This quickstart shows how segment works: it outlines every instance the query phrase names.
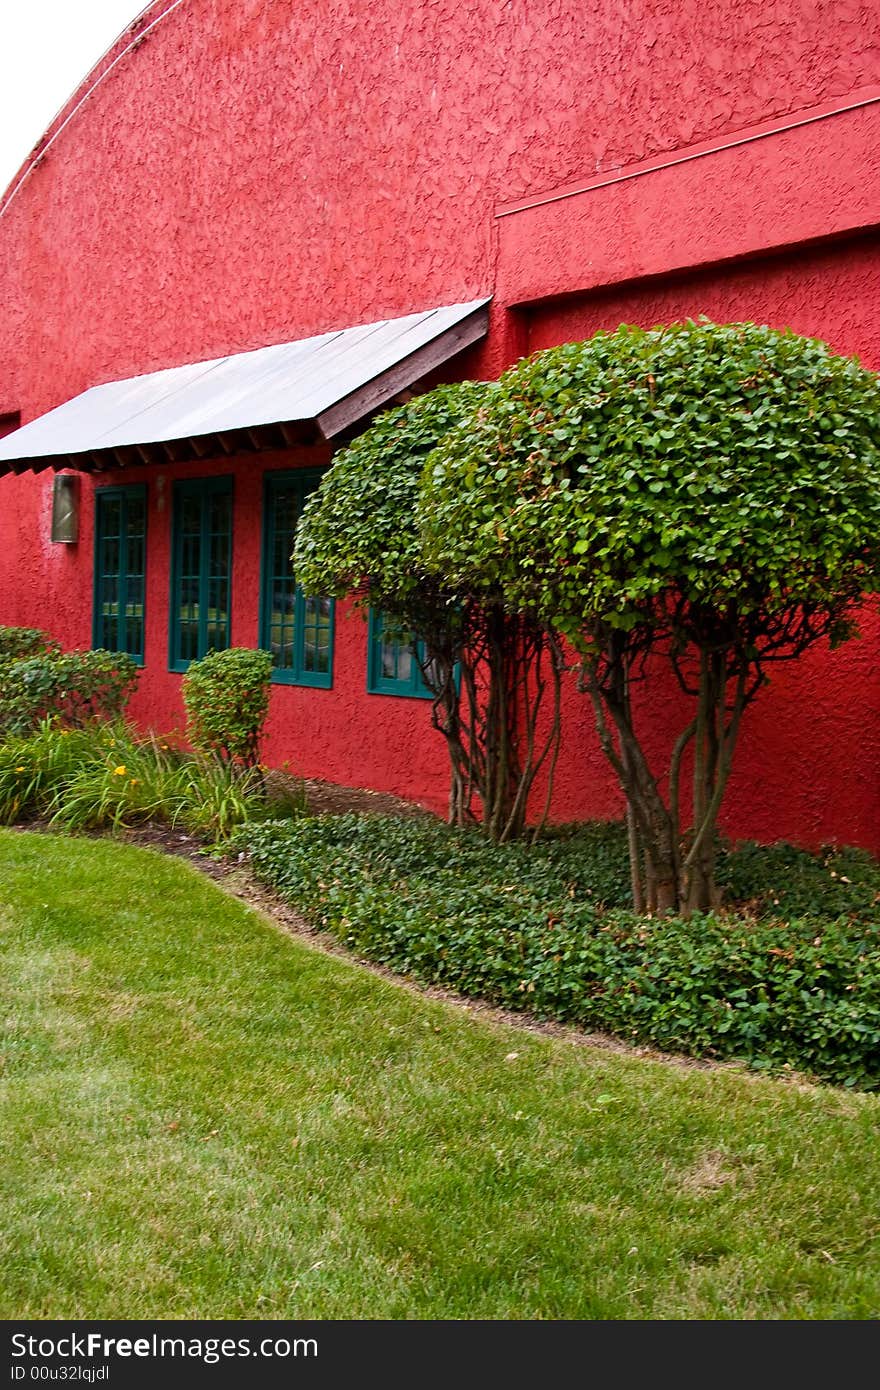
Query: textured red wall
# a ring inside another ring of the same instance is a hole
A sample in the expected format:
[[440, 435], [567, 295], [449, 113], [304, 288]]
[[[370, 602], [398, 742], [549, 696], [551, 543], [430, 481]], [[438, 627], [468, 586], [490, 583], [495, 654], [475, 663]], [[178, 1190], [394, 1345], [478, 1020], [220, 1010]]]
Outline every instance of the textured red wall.
[[[603, 0], [591, 7], [565, 0], [392, 5], [388, 0], [184, 0], [164, 20], [161, 0], [95, 72], [48, 135], [44, 154], [0, 212], [0, 409], [29, 419], [96, 382], [495, 292], [490, 340], [458, 365], [462, 374], [492, 375], [520, 352], [632, 318], [650, 322], [691, 312], [792, 324], [878, 365], [878, 244], [869, 236], [733, 267], [721, 263], [777, 244], [867, 226], [875, 217], [869, 194], [874, 108], [826, 120], [743, 147], [630, 181], [625, 199], [581, 195], [544, 212], [495, 213], [567, 189], [846, 103], [880, 89], [880, 9], [854, 0], [816, 0], [801, 6], [720, 0]], [[877, 631], [872, 642], [781, 676], [747, 727], [727, 824], [736, 832], [879, 845]], [[275, 689], [267, 752], [309, 774], [409, 793], [442, 810], [445, 794], [444, 753], [420, 703], [365, 694], [365, 629], [359, 617], [339, 613], [333, 690]], [[48, 544], [49, 477], [0, 479], [0, 621], [42, 623], [68, 644], [88, 644], [91, 624], [91, 508], [85, 483], [82, 537], [76, 548]], [[174, 475], [233, 470], [236, 479], [233, 641], [256, 641], [261, 461], [214, 465], [130, 474], [150, 484], [148, 653], [135, 710], [162, 728], [180, 724], [179, 679], [167, 669], [168, 500]], [[573, 695], [554, 811], [558, 817], [615, 813], [619, 802], [597, 752], [583, 704]], [[507, 305], [586, 288], [579, 300], [509, 314]], [[841, 149], [858, 185], [830, 166]], [[809, 722], [797, 715], [799, 689], [810, 697]], [[776, 217], [766, 187], [787, 200]], [[662, 246], [650, 233], [663, 209]], [[762, 184], [744, 199], [745, 174]], [[604, 286], [649, 274], [637, 285]]]
[[874, 85], [775, 121], [766, 122], [570, 186], [497, 207], [499, 262], [496, 292], [505, 302], [534, 301], [759, 254], [770, 248], [786, 248], [880, 224], [880, 88]]

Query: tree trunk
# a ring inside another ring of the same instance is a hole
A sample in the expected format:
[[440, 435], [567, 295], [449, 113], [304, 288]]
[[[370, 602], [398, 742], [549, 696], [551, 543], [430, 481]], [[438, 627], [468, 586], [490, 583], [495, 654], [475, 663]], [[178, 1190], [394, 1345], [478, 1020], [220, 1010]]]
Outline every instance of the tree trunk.
[[[630, 837], [631, 868], [634, 902], [642, 901], [645, 911], [654, 915], [674, 912], [679, 904], [678, 846], [671, 815], [665, 806], [634, 728], [629, 689], [629, 659], [625, 633], [613, 632], [601, 658], [606, 668], [604, 678], [600, 679], [597, 659], [586, 667], [586, 677], [594, 709], [601, 746], [619, 777], [635, 827], [635, 835]], [[638, 851], [640, 845], [643, 851], [645, 864], [642, 882]], [[607, 715], [609, 714], [618, 740], [616, 746]]]
[[704, 722], [700, 785], [695, 771], [694, 839], [683, 866], [685, 885], [684, 905], [687, 912], [712, 910], [721, 903], [715, 875], [717, 853], [716, 844], [718, 816], [730, 773], [742, 715], [746, 704], [747, 664], [744, 654], [739, 654], [739, 670], [729, 721], [727, 717], [727, 689], [730, 677], [727, 657], [717, 652], [701, 662], [700, 701], [697, 724], [698, 750], [700, 746], [700, 720]]
[[[427, 649], [422, 675], [434, 693], [432, 722], [446, 740], [450, 761], [449, 819], [453, 825], [477, 821], [471, 804], [475, 793], [481, 802], [483, 829], [496, 843], [521, 837], [526, 829], [531, 788], [542, 766], [549, 760], [548, 787], [541, 821], [546, 818], [561, 729], [561, 649], [556, 639], [524, 617], [506, 614], [499, 605], [472, 616], [468, 640], [459, 651]], [[549, 731], [539, 740], [536, 729], [548, 686], [541, 664], [548, 655], [551, 661]], [[456, 659], [460, 669], [460, 683], [454, 680]]]

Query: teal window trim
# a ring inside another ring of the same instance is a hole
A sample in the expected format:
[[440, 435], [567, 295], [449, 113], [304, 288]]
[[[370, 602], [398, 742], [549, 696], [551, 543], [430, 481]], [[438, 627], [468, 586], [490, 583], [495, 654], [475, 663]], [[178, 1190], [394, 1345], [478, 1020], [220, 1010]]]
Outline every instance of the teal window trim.
[[[145, 657], [147, 497], [146, 485], [98, 487], [94, 493], [94, 538], [92, 647], [129, 653], [138, 666], [143, 666]], [[118, 584], [116, 617], [108, 622], [104, 612], [104, 585], [109, 575], [105, 567], [104, 544], [107, 537], [106, 516], [110, 503], [119, 503], [118, 560], [115, 572]], [[139, 641], [131, 641], [131, 605], [139, 601], [131, 596], [134, 589], [139, 589], [140, 623]], [[131, 514], [136, 503], [140, 505], [144, 523], [139, 531], [133, 530]], [[140, 553], [140, 568], [136, 564], [138, 549]]]
[[[433, 695], [424, 682], [420, 665], [425, 656], [424, 643], [420, 640], [416, 641], [414, 653], [410, 642], [385, 638], [383, 613], [371, 607], [369, 611], [368, 628], [367, 692], [371, 694], [424, 699], [434, 699]], [[388, 675], [386, 668], [388, 663], [384, 658], [389, 657], [395, 668], [399, 667], [401, 654], [410, 653], [410, 660], [404, 664], [404, 675]]]
[[[300, 585], [295, 583], [290, 563], [295, 523], [284, 549], [284, 569], [279, 569], [275, 563], [278, 522], [278, 501], [283, 492], [294, 495], [296, 519], [300, 517], [305, 500], [318, 484], [326, 469], [272, 470], [264, 474], [264, 482], [260, 601], [260, 646], [277, 657], [279, 644], [277, 629], [273, 633], [273, 599], [280, 586], [283, 604], [290, 605], [289, 619], [284, 625], [289, 651], [289, 664], [273, 666], [272, 683], [332, 689], [335, 627], [335, 604], [333, 600], [313, 599], [305, 595]], [[326, 635], [326, 670], [311, 669], [316, 655], [308, 640], [310, 634], [316, 640]], [[327, 605], [325, 613], [316, 612], [315, 602]]]
[[200, 500], [198, 595], [199, 616], [196, 659], [200, 659], [208, 650], [208, 621], [212, 575], [210, 571], [210, 502], [213, 497], [227, 495], [230, 499], [228, 534], [228, 569], [226, 577], [226, 617], [223, 647], [230, 645], [232, 593], [233, 530], [232, 502], [233, 481], [231, 474], [218, 477], [181, 480], [174, 482], [172, 516], [172, 544], [169, 615], [169, 670], [177, 672], [186, 672], [191, 660], [181, 657], [180, 599], [182, 578], [184, 534], [181, 515], [184, 499], [197, 496]]

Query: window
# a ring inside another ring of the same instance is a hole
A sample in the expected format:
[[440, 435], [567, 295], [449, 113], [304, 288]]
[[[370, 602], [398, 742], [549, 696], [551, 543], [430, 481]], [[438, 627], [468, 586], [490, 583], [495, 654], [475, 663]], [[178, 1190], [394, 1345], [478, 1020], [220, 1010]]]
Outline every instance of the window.
[[201, 658], [210, 650], [221, 650], [229, 647], [232, 543], [232, 478], [225, 477], [177, 482], [174, 487], [170, 621], [170, 669], [185, 671], [190, 662]]
[[[382, 612], [371, 608], [369, 613], [368, 636], [367, 691], [372, 693], [432, 699], [432, 694], [425, 684], [419, 663], [412, 651], [412, 636], [389, 625]], [[424, 644], [420, 641], [415, 644], [419, 657], [424, 660]]]
[[142, 664], [144, 659], [146, 488], [142, 486], [100, 488], [95, 494], [95, 539], [93, 629], [93, 647], [113, 651], [126, 652]]
[[274, 681], [328, 688], [332, 685], [334, 603], [329, 598], [306, 596], [294, 578], [291, 561], [297, 523], [307, 496], [318, 484], [322, 471], [268, 473], [265, 478], [260, 645], [272, 653]]

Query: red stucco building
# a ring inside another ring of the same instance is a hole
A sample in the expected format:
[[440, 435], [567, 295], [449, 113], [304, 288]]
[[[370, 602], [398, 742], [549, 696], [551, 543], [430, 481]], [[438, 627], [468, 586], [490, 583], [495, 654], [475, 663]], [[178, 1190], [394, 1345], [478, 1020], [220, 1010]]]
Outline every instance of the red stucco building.
[[[648, 325], [696, 314], [790, 326], [880, 369], [880, 8], [869, 1], [602, 0], [589, 7], [570, 0], [421, 0], [408, 6], [368, 0], [156, 0], [86, 78], [0, 201], [0, 511], [0, 622], [45, 626], [68, 646], [129, 644], [144, 660], [133, 712], [144, 725], [181, 727], [180, 669], [208, 643], [273, 644], [279, 659], [264, 754], [307, 775], [409, 795], [441, 811], [446, 801], [446, 751], [405, 671], [381, 664], [381, 636], [347, 605], [306, 604], [281, 573], [298, 503], [334, 447], [381, 405], [438, 380], [492, 376], [526, 352], [630, 321]], [[880, 625], [869, 614], [862, 641], [782, 669], [746, 718], [724, 824], [731, 834], [880, 847]], [[554, 819], [618, 815], [620, 798], [596, 743], [587, 702], [569, 689]], [[80, 480], [76, 543], [51, 540], [53, 480], [59, 472]], [[676, 719], [653, 710], [658, 742]]]

